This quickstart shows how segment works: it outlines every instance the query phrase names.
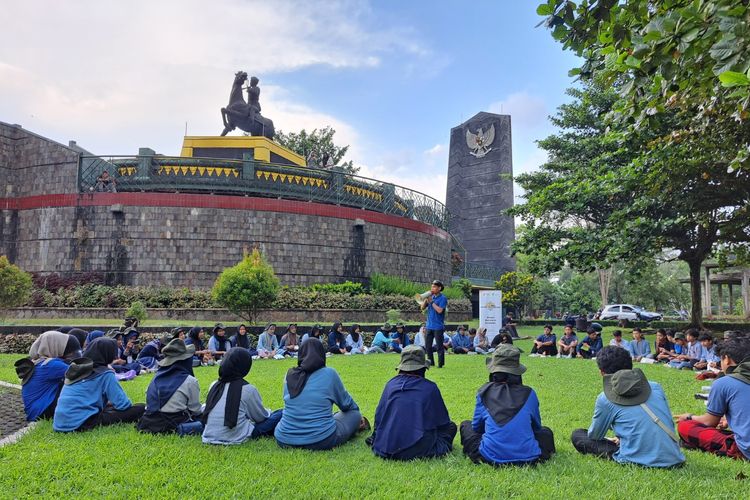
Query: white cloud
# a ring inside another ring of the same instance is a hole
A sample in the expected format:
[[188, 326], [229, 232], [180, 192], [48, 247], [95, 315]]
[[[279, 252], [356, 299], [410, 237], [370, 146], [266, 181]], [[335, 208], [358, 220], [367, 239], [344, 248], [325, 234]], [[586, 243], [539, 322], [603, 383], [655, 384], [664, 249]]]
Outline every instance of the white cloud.
[[533, 128], [543, 124], [546, 120], [547, 115], [545, 102], [541, 97], [533, 95], [525, 91], [511, 93], [507, 98], [490, 104], [488, 108], [488, 112], [512, 115], [511, 116], [512, 123], [514, 128], [527, 129]]
[[273, 83], [273, 75], [322, 64], [335, 69], [376, 67], [393, 52], [421, 57], [429, 52], [407, 28], [368, 29], [367, 21], [372, 14], [367, 3], [358, 0], [321, 2], [240, 0], [181, 0], [145, 1], [86, 0], [66, 3], [50, 1], [4, 2], [0, 46], [0, 120], [16, 122], [29, 129], [62, 141], [77, 139], [81, 145], [97, 153], [134, 154], [138, 146], [148, 146], [166, 154], [178, 153], [186, 123], [190, 135], [217, 135], [221, 130], [220, 107], [226, 104], [234, 72], [242, 68], [261, 77], [263, 114], [274, 119], [277, 128], [294, 129], [333, 126], [342, 142], [352, 144], [351, 158], [358, 148], [356, 130], [338, 118], [298, 102]]

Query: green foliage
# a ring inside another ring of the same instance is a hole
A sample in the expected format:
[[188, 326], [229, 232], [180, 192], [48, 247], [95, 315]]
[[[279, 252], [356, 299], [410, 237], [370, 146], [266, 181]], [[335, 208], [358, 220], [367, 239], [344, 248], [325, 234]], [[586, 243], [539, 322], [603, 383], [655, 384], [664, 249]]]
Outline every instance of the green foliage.
[[360, 283], [355, 283], [350, 281], [346, 281], [343, 283], [334, 283], [314, 284], [309, 287], [311, 291], [325, 293], [338, 293], [350, 295], [357, 295], [365, 292], [363, 285]]
[[495, 288], [502, 291], [502, 301], [504, 306], [518, 308], [522, 311], [530, 307], [530, 303], [537, 286], [535, 278], [529, 274], [518, 272], [509, 272], [502, 275], [499, 280], [495, 283]]
[[20, 306], [28, 301], [32, 290], [32, 276], [11, 263], [6, 256], [0, 254], [0, 309]]
[[258, 310], [270, 306], [276, 299], [279, 289], [279, 279], [275, 276], [272, 266], [263, 258], [258, 249], [253, 249], [252, 253], [245, 255], [242, 261], [235, 266], [225, 269], [216, 280], [212, 293], [214, 300], [239, 316], [253, 323], [256, 319]]
[[472, 291], [472, 284], [470, 280], [466, 278], [461, 278], [453, 282], [450, 288], [456, 289], [461, 291], [464, 298], [471, 299]]
[[397, 309], [391, 309], [387, 311], [386, 312], [386, 321], [393, 325], [401, 321], [401, 311]]
[[345, 172], [356, 175], [360, 167], [355, 167], [352, 160], [342, 162], [350, 146], [337, 146], [334, 141], [335, 130], [329, 126], [322, 129], [313, 129], [310, 133], [303, 129], [299, 132], [284, 133], [281, 129], [275, 133], [274, 141], [283, 146], [288, 148], [306, 158], [310, 165], [314, 165], [320, 168], [326, 168], [333, 165], [343, 168]]
[[373, 293], [385, 295], [401, 295], [411, 297], [416, 294], [420, 294], [430, 289], [430, 285], [418, 284], [397, 276], [393, 276], [377, 273], [373, 273], [370, 277], [370, 288]]
[[740, 297], [735, 300], [735, 302], [733, 306], [733, 314], [737, 316], [744, 316], [744, 303], [743, 299]]
[[140, 323], [146, 320], [148, 316], [146, 307], [143, 303], [139, 301], [134, 301], [130, 306], [125, 313], [125, 317], [132, 317], [136, 318]]

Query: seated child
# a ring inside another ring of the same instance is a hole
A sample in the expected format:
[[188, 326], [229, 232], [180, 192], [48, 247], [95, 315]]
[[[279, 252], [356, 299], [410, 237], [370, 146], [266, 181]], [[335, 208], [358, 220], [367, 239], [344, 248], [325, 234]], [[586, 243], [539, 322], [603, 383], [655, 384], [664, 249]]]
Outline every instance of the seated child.
[[386, 353], [391, 343], [390, 334], [392, 328], [390, 324], [386, 321], [376, 333], [375, 337], [374, 337], [370, 348], [366, 352], [366, 354], [373, 354]]
[[83, 357], [73, 360], [65, 375], [65, 383], [59, 397], [53, 420], [53, 430], [60, 432], [70, 432], [80, 430], [88, 430], [98, 426], [105, 426], [120, 423], [132, 423], [138, 421], [145, 410], [145, 405], [141, 404], [133, 405], [118, 382], [114, 372], [108, 366], [114, 360], [117, 350], [116, 340], [103, 337], [94, 340], [83, 353]]
[[347, 354], [348, 352], [346, 348], [346, 335], [343, 324], [336, 322], [333, 325], [331, 330], [328, 335], [328, 352], [332, 354]]
[[633, 339], [629, 344], [629, 349], [634, 362], [641, 362], [643, 358], [648, 358], [651, 353], [650, 346], [647, 340], [645, 340], [641, 328], [637, 327], [632, 330]]
[[202, 416], [204, 427], [202, 438], [203, 443], [229, 445], [242, 443], [250, 439], [272, 435], [283, 414], [282, 410], [272, 411], [264, 407], [261, 397], [256, 387], [244, 380], [252, 367], [252, 358], [247, 350], [232, 348], [227, 353], [219, 369], [219, 379], [210, 386]]
[[704, 333], [699, 336], [699, 341], [703, 347], [702, 356], [699, 362], [695, 364], [694, 368], [697, 370], [708, 370], [717, 373], [721, 371], [721, 358], [716, 353], [716, 344], [712, 335], [708, 333]]
[[563, 337], [558, 342], [558, 346], [559, 350], [558, 357], [565, 356], [569, 358], [574, 358], [576, 355], [576, 351], [578, 343], [577, 337], [572, 326], [565, 324]]
[[367, 440], [375, 455], [388, 459], [407, 460], [444, 456], [452, 451], [452, 443], [457, 431], [456, 426], [450, 419], [440, 391], [435, 383], [425, 378], [425, 372], [428, 368], [425, 352], [422, 348], [414, 345], [405, 347], [402, 351], [400, 363], [398, 367], [399, 373], [386, 384], [375, 413], [375, 427], [372, 435]]
[[364, 354], [364, 347], [363, 338], [359, 324], [354, 324], [350, 329], [349, 333], [346, 338], [346, 348], [349, 353], [353, 355], [356, 354]]
[[259, 359], [270, 359], [275, 357], [279, 354], [279, 344], [278, 339], [275, 333], [276, 329], [276, 325], [272, 323], [269, 323], [259, 337], [257, 350]]
[[[362, 416], [357, 405], [345, 388], [338, 374], [334, 369], [326, 367], [326, 350], [318, 339], [308, 339], [301, 347], [297, 360], [297, 367], [289, 369], [283, 384], [284, 411], [279, 424], [275, 427], [274, 435], [279, 446], [302, 448], [313, 450], [328, 450], [345, 443], [358, 432], [369, 428], [369, 423]], [[332, 414], [333, 403], [341, 410]]]
[[194, 377], [192, 360], [195, 350], [195, 345], [186, 346], [183, 340], [176, 338], [166, 345], [162, 351], [164, 357], [158, 362], [159, 368], [156, 374], [149, 384], [146, 395], [146, 408], [137, 425], [138, 429], [142, 432], [157, 434], [176, 432], [181, 424], [196, 421], [196, 417], [201, 414], [200, 391], [198, 380]]
[[453, 348], [453, 352], [457, 354], [468, 354], [469, 352], [473, 352], [473, 344], [471, 340], [467, 334], [465, 326], [461, 325], [458, 329], [455, 335], [451, 339]]
[[[671, 359], [668, 365], [672, 368], [683, 369], [692, 369], [695, 364], [699, 362], [702, 356], [702, 346], [698, 340], [698, 332], [694, 329], [688, 329], [685, 334], [680, 345], [684, 345], [684, 342], [687, 341], [685, 352], [677, 355]], [[679, 334], [675, 334], [675, 339], [679, 344]]]
[[521, 352], [514, 345], [501, 344], [488, 359], [489, 382], [481, 387], [477, 394], [473, 420], [462, 422], [460, 430], [464, 454], [475, 463], [483, 462], [495, 465], [508, 464], [522, 465], [546, 461], [555, 451], [553, 432], [548, 428], [542, 426], [537, 395], [533, 389], [523, 384], [521, 375], [527, 370], [519, 361]]
[[395, 330], [390, 336], [392, 340], [390, 347], [390, 351], [401, 354], [400, 353], [404, 347], [410, 345], [410, 341], [408, 333], [405, 332], [405, 325], [399, 322], [395, 326]]
[[684, 446], [693, 449], [698, 449], [721, 456], [726, 456], [737, 459], [750, 460], [750, 337], [739, 337], [724, 341], [717, 348], [717, 354], [721, 360], [721, 367], [725, 375], [714, 381], [710, 390], [705, 414], [698, 416], [687, 414], [678, 415], [678, 431]]
[[656, 331], [656, 337], [654, 345], [654, 352], [649, 356], [652, 358], [660, 362], [665, 362], [669, 361], [671, 357], [675, 355], [673, 343], [668, 339], [666, 329], [661, 328]]
[[613, 330], [613, 337], [608, 345], [620, 347], [626, 350], [630, 351], [630, 343], [622, 338], [622, 330]]
[[598, 352], [602, 350], [603, 345], [598, 331], [592, 327], [587, 328], [587, 336], [577, 345], [578, 358], [591, 359], [597, 356]]
[[300, 341], [299, 343], [297, 332], [297, 324], [293, 323], [289, 324], [285, 333], [282, 337], [280, 343], [280, 348], [284, 351], [284, 355], [293, 357], [296, 356], [299, 349]]
[[[604, 390], [596, 399], [593, 419], [588, 430], [580, 429], [573, 431], [571, 439], [574, 446], [581, 454], [590, 454], [622, 463], [631, 463], [643, 466], [665, 468], [683, 464], [685, 458], [680, 449], [668, 403], [660, 384], [648, 381], [641, 369], [632, 369], [633, 361], [629, 352], [619, 347], [607, 346], [595, 358], [603, 379]], [[614, 431], [615, 440], [604, 438], [610, 429]]]
[[47, 331], [36, 339], [30, 351], [30, 356], [17, 361], [15, 365], [16, 372], [21, 382], [21, 394], [27, 421], [31, 422], [40, 419], [52, 419], [60, 393], [62, 389], [68, 365], [72, 360], [80, 356], [80, 345], [76, 337], [56, 331]]
[[552, 325], [549, 324], [544, 326], [544, 333], [536, 338], [533, 344], [530, 356], [556, 356], [558, 352], [557, 349], [557, 342], [556, 335], [552, 333], [553, 329]]
[[480, 354], [484, 354], [488, 353], [491, 348], [488, 340], [486, 328], [479, 328], [475, 336], [473, 341], [474, 351]]

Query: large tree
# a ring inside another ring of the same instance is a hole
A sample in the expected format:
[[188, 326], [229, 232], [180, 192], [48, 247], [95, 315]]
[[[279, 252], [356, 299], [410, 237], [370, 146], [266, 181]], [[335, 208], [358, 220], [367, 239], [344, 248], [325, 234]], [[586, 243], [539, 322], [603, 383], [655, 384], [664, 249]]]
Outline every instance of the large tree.
[[630, 163], [637, 153], [632, 141], [618, 134], [608, 133], [604, 115], [609, 112], [618, 100], [615, 90], [590, 80], [581, 88], [572, 88], [567, 91], [574, 101], [562, 105], [550, 120], [558, 128], [558, 132], [537, 142], [548, 155], [548, 161], [537, 171], [520, 175], [515, 179], [524, 190], [526, 202], [511, 209], [509, 214], [522, 217], [525, 226], [518, 232], [513, 251], [528, 255], [527, 264], [530, 271], [538, 275], [547, 275], [569, 266], [581, 272], [598, 271], [601, 305], [606, 304], [612, 267], [623, 255], [613, 251], [613, 244], [611, 223], [613, 213], [632, 203], [635, 193], [622, 190], [617, 182], [613, 182], [619, 170]]
[[339, 146], [334, 141], [335, 129], [329, 126], [321, 129], [313, 129], [310, 133], [304, 129], [298, 132], [292, 132], [286, 133], [280, 130], [275, 134], [274, 141], [281, 145], [286, 147], [306, 158], [308, 165], [320, 168], [328, 168], [333, 166], [342, 167], [346, 173], [355, 174], [360, 170], [354, 164], [352, 160], [343, 161], [349, 149], [349, 145]]
[[739, 2], [727, 0], [680, 1], [616, 0], [584, 0], [580, 2], [550, 0], [537, 8], [555, 38], [584, 58], [584, 64], [571, 73], [618, 85], [621, 98], [608, 115], [608, 124], [624, 138], [642, 145], [637, 159], [617, 171], [616, 179], [622, 190], [637, 193], [632, 202], [618, 212], [621, 237], [613, 249], [616, 254], [633, 257], [646, 248], [672, 248], [690, 268], [692, 306], [691, 319], [693, 324], [701, 326], [700, 265], [717, 249], [740, 250], [750, 243], [750, 161], [747, 88], [735, 73], [747, 73], [750, 63], [748, 8]]

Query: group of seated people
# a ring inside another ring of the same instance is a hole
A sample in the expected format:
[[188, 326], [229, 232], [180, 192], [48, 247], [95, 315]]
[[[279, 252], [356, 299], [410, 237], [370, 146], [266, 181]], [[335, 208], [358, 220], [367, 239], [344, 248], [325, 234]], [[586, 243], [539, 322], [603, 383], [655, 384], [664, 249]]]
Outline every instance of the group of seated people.
[[564, 333], [558, 342], [557, 337], [553, 332], [553, 325], [549, 324], [544, 326], [544, 333], [538, 336], [533, 342], [533, 346], [530, 355], [532, 357], [556, 357], [594, 359], [603, 347], [601, 335], [602, 329], [601, 325], [597, 323], [593, 323], [586, 331], [586, 336], [579, 340], [572, 325], [564, 325]]
[[[253, 366], [252, 348], [228, 345], [222, 355], [217, 380], [210, 385], [205, 405], [200, 405], [200, 386], [193, 374], [196, 346], [177, 336], [168, 341], [156, 358], [157, 370], [146, 391], [146, 404], [133, 404], [116, 379], [114, 368], [119, 349], [117, 339], [106, 335], [87, 341], [83, 353], [77, 336], [50, 330], [38, 337], [27, 356], [16, 363], [28, 420], [51, 418], [55, 432], [83, 431], [117, 423], [135, 423], [141, 432], [156, 433], [201, 434], [203, 443], [232, 445], [263, 436], [273, 436], [280, 447], [328, 451], [371, 427], [335, 370], [326, 366], [328, 350], [313, 334], [300, 343], [294, 367], [288, 370], [282, 385], [284, 409], [266, 409], [257, 388], [245, 380]], [[376, 456], [397, 460], [445, 456], [452, 451], [454, 438], [459, 431], [463, 451], [473, 462], [497, 465], [542, 463], [555, 452], [553, 431], [541, 423], [539, 400], [534, 390], [522, 382], [526, 367], [520, 363], [521, 350], [511, 344], [499, 343], [487, 359], [488, 381], [477, 390], [473, 417], [457, 426], [451, 419], [437, 384], [425, 378], [429, 367], [423, 347], [408, 344], [401, 349], [397, 375], [387, 382], [375, 411], [374, 430], [366, 441]], [[663, 389], [633, 365], [633, 352], [621, 345], [609, 345], [596, 352], [596, 362], [603, 379], [603, 390], [596, 399], [593, 419], [588, 429], [576, 429], [570, 438], [577, 451], [620, 462], [652, 467], [675, 467], [686, 461], [679, 445], [739, 459], [750, 459], [750, 336], [734, 335], [717, 345], [714, 352], [719, 358], [720, 377], [712, 384], [705, 415], [676, 414], [677, 430]], [[616, 438], [606, 438], [607, 431], [613, 430]]]

